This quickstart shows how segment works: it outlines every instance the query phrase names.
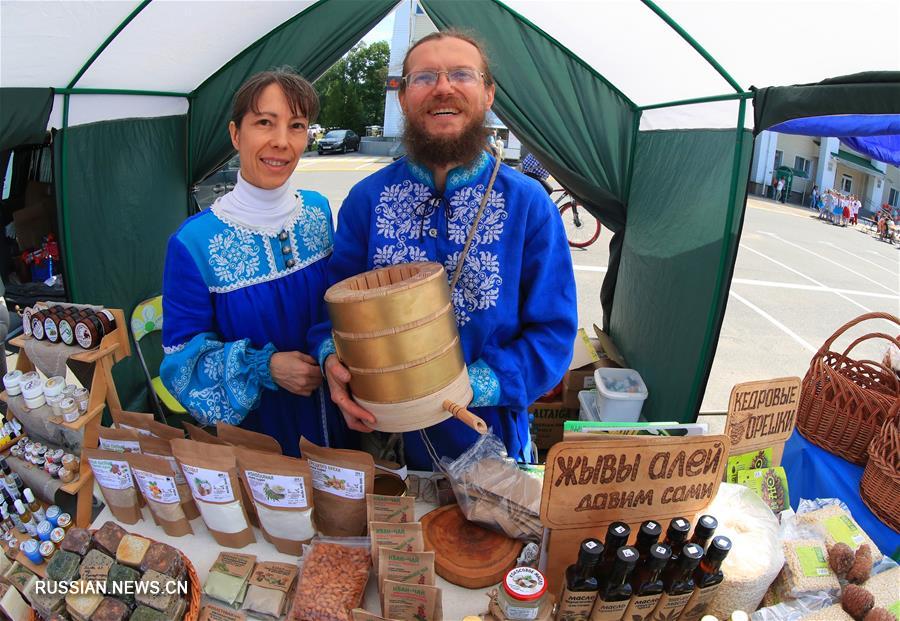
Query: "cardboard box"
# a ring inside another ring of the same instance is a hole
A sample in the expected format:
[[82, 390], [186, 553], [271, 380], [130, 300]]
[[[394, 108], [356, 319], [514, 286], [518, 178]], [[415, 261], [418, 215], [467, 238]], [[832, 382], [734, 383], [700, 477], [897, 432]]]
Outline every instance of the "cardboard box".
[[[589, 338], [589, 345], [593, 350], [596, 358], [576, 368], [571, 368], [564, 377], [563, 385], [562, 402], [567, 408], [580, 409], [578, 393], [583, 390], [590, 390], [595, 388], [594, 371], [598, 368], [619, 366], [603, 352], [599, 339]], [[576, 348], [581, 344], [576, 340]]]
[[579, 410], [566, 407], [562, 402], [536, 402], [529, 407], [528, 411], [534, 418], [531, 424], [532, 440], [539, 450], [547, 450], [554, 444], [562, 440], [564, 423], [568, 420], [578, 420]]

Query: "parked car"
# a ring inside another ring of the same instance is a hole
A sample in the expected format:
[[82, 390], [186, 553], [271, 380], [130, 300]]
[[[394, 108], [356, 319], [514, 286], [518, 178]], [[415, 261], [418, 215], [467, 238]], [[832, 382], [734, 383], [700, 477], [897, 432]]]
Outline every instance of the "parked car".
[[318, 141], [317, 150], [319, 155], [335, 152], [345, 153], [350, 150], [355, 151], [359, 150], [360, 138], [354, 131], [347, 129], [337, 129], [328, 131], [323, 138]]
[[213, 173], [193, 188], [193, 195], [199, 211], [205, 209], [213, 204], [217, 198], [233, 190], [237, 180], [237, 175], [240, 168], [240, 156], [235, 155], [219, 169]]

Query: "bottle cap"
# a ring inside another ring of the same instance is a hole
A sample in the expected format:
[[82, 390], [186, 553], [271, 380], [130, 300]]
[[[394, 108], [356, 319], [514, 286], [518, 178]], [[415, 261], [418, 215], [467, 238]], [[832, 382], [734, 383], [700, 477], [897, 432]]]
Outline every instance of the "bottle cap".
[[30, 504], [35, 502], [35, 498], [30, 488], [25, 488], [23, 493], [27, 502]]
[[676, 517], [670, 523], [667, 532], [667, 540], [673, 542], [678, 543], [686, 540], [690, 531], [690, 522], [684, 518], [680, 517]]
[[616, 552], [616, 562], [628, 566], [628, 571], [632, 570], [639, 559], [639, 552], [635, 547], [629, 546], [622, 546]]
[[732, 548], [732, 541], [727, 537], [719, 535], [713, 538], [706, 552], [706, 555], [709, 560], [720, 561], [726, 557]]
[[608, 527], [604, 544], [608, 554], [618, 550], [618, 549], [626, 544], [631, 532], [630, 526], [623, 522], [614, 522]]
[[651, 570], [662, 569], [672, 557], [672, 550], [667, 544], [656, 544], [650, 547], [650, 555], [646, 561], [648, 566]]
[[582, 541], [579, 551], [578, 558], [578, 564], [588, 570], [595, 568], [602, 558], [605, 549], [603, 544], [598, 539], [590, 538]]
[[20, 499], [16, 499], [14, 505], [18, 513], [24, 513], [25, 511], [24, 505]]
[[692, 571], [698, 565], [704, 554], [703, 548], [696, 544], [688, 543], [682, 549], [681, 555], [678, 560], [679, 568]]
[[704, 515], [700, 517], [694, 531], [694, 537], [706, 541], [713, 535], [718, 526], [718, 522], [715, 517], [708, 515]]

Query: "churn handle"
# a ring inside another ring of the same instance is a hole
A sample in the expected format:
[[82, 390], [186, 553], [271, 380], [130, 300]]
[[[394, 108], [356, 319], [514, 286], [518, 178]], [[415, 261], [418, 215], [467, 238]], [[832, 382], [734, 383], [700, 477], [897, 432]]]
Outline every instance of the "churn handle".
[[442, 408], [456, 418], [480, 434], [484, 435], [488, 433], [488, 429], [484, 420], [467, 409], [449, 400], [445, 400], [442, 405]]

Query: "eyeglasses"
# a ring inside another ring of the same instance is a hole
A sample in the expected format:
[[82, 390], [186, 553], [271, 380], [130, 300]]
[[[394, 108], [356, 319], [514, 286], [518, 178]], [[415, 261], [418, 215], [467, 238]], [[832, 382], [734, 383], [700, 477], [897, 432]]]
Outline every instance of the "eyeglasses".
[[475, 84], [480, 78], [484, 79], [484, 73], [471, 68], [460, 68], [446, 71], [434, 71], [428, 70], [411, 72], [402, 78], [408, 88], [433, 88], [437, 83], [441, 74], [446, 74], [448, 80], [451, 85], [462, 86], [470, 86]]

